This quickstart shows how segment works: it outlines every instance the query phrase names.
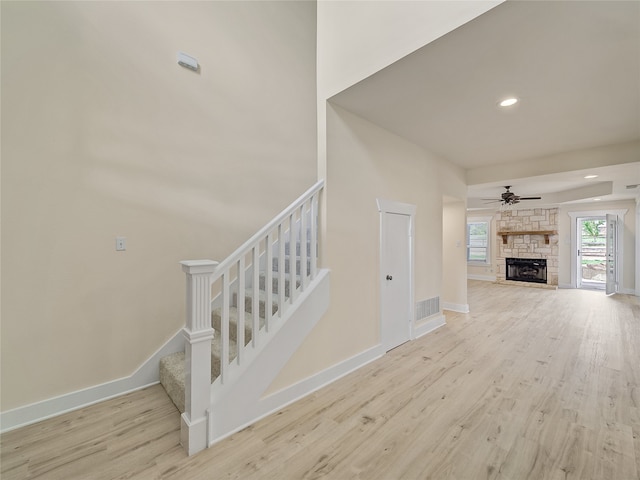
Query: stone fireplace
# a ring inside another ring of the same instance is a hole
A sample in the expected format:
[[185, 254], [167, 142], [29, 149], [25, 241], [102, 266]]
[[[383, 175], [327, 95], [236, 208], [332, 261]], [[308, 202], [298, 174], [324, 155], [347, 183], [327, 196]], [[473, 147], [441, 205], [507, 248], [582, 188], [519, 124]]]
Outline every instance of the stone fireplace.
[[496, 216], [496, 278], [498, 283], [518, 284], [536, 287], [551, 288], [557, 288], [558, 282], [558, 208], [547, 209], [536, 208], [534, 209], [515, 209], [499, 211]]

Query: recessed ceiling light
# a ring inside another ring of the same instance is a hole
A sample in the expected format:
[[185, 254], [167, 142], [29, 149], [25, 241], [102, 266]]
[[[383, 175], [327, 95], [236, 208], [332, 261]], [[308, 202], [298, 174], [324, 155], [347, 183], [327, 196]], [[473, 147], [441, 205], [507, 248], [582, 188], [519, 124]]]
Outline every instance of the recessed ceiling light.
[[593, 201], [599, 201], [602, 199], [598, 198], [594, 198]]
[[591, 174], [593, 175], [587, 175], [583, 177], [586, 179], [591, 179], [596, 178], [599, 176], [597, 175]]
[[499, 106], [503, 107], [507, 107], [515, 105], [519, 101], [517, 98], [513, 97], [502, 100], [502, 101], [499, 102]]

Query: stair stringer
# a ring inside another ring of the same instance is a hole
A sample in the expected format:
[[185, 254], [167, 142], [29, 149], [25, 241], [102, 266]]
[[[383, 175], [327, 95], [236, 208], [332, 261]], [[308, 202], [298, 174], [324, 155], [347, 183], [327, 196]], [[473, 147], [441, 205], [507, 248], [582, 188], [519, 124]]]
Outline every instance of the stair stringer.
[[213, 383], [211, 389], [211, 404], [209, 414], [208, 442], [209, 446], [242, 429], [278, 409], [271, 403], [264, 401], [263, 394], [327, 310], [330, 302], [329, 283], [329, 270], [323, 269], [318, 271], [316, 278], [298, 296], [294, 305], [287, 310], [283, 318], [275, 319], [267, 337], [262, 339], [262, 344], [254, 350], [247, 351], [244, 365], [231, 369], [225, 383], [221, 384], [219, 376]]

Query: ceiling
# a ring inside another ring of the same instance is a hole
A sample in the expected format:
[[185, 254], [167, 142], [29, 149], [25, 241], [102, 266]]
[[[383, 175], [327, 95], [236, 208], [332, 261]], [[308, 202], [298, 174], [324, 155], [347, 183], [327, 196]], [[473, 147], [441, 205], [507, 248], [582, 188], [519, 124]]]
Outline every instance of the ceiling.
[[[331, 102], [389, 130], [466, 169], [469, 174], [481, 170], [503, 172], [468, 186], [469, 206], [480, 206], [479, 198], [498, 198], [505, 185], [513, 185], [512, 191], [523, 196], [543, 196], [542, 204], [592, 201], [595, 195], [606, 200], [634, 198], [640, 194], [640, 187], [630, 190], [627, 185], [640, 184], [640, 159], [636, 142], [640, 142], [640, 1], [594, 1], [590, 2], [558, 1], [507, 1], [392, 65], [333, 97]], [[624, 144], [636, 146], [631, 158], [591, 164], [593, 169], [563, 166], [560, 155], [555, 169], [549, 167], [551, 157], [571, 152]], [[507, 109], [497, 106], [498, 102], [509, 95], [519, 98], [519, 103]], [[534, 162], [546, 163], [540, 174], [532, 175]], [[511, 166], [509, 179], [504, 177], [505, 165]], [[586, 174], [598, 174], [596, 179], [584, 180]], [[610, 193], [590, 195], [598, 191]]]

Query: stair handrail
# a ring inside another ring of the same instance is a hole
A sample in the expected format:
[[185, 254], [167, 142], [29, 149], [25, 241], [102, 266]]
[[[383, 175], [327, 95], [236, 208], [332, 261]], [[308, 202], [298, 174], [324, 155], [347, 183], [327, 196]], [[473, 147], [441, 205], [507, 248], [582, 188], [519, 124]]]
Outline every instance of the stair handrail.
[[272, 231], [298, 208], [310, 199], [324, 187], [324, 179], [317, 182], [281, 212], [243, 244], [239, 247], [224, 260], [218, 264], [214, 273], [213, 281], [217, 280], [223, 273], [231, 268], [242, 257], [248, 254], [256, 244], [264, 239], [268, 233]]

